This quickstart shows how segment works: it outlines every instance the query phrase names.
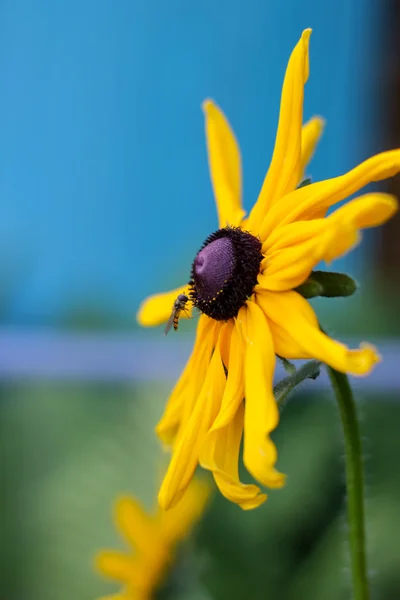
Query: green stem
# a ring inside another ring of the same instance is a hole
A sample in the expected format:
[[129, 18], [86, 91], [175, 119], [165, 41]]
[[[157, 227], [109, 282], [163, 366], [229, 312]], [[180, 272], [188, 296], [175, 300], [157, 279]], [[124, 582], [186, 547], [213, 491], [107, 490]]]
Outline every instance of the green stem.
[[319, 376], [321, 363], [315, 360], [311, 360], [303, 365], [298, 371], [294, 366], [289, 363], [292, 373], [274, 386], [274, 393], [277, 404], [282, 409], [289, 394], [293, 389], [307, 379], [315, 379]]
[[367, 573], [365, 527], [364, 492], [364, 479], [361, 442], [355, 402], [347, 376], [327, 366], [328, 373], [338, 403], [343, 429], [345, 444], [346, 481], [348, 506], [347, 510], [349, 527], [351, 562], [353, 586], [353, 600], [369, 600], [370, 596]]

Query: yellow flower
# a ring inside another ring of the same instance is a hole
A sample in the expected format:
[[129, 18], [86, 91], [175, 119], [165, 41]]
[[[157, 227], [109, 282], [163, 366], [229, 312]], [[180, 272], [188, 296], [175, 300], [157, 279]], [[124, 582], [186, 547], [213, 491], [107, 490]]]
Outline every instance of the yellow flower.
[[190, 534], [193, 527], [203, 513], [209, 494], [209, 486], [203, 481], [194, 479], [183, 499], [171, 510], [166, 512], [158, 509], [154, 516], [146, 513], [136, 499], [132, 497], [121, 497], [116, 501], [115, 514], [116, 523], [121, 533], [131, 547], [130, 551], [126, 553], [113, 550], [102, 550], [96, 557], [96, 565], [101, 573], [122, 583], [123, 590], [115, 595], [105, 597], [101, 600], [148, 600], [154, 597], [154, 593], [163, 581], [174, 558], [175, 550], [178, 543]]
[[371, 182], [390, 177], [400, 171], [400, 149], [384, 152], [372, 157], [342, 176], [300, 187], [306, 165], [310, 159], [323, 129], [323, 120], [316, 116], [302, 127], [304, 86], [309, 74], [308, 48], [311, 29], [306, 29], [289, 59], [283, 86], [278, 127], [272, 160], [257, 201], [246, 219], [241, 202], [241, 164], [239, 148], [229, 124], [221, 110], [210, 99], [203, 103], [210, 171], [217, 207], [220, 229], [209, 237], [195, 259], [189, 284], [166, 294], [161, 294], [148, 298], [139, 309], [138, 320], [144, 326], [158, 325], [168, 318], [175, 298], [180, 293], [188, 294], [193, 305], [201, 311], [193, 352], [169, 400], [156, 432], [163, 441], [173, 445], [172, 459], [159, 494], [160, 505], [164, 508], [172, 506], [182, 496], [198, 464], [211, 471], [222, 494], [245, 509], [252, 509], [267, 499], [257, 486], [240, 483], [238, 475], [239, 446], [244, 433], [243, 458], [244, 464], [255, 480], [270, 488], [280, 488], [285, 477], [275, 469], [277, 451], [269, 436], [278, 424], [279, 415], [273, 392], [273, 379], [276, 355], [290, 359], [315, 358], [342, 372], [358, 375], [366, 375], [380, 358], [373, 347], [364, 345], [353, 351], [320, 331], [317, 318], [310, 304], [294, 290], [307, 279], [314, 267], [322, 260], [329, 262], [350, 250], [360, 239], [360, 230], [382, 224], [398, 209], [395, 197], [380, 193], [367, 194], [349, 202], [328, 216], [328, 209]]

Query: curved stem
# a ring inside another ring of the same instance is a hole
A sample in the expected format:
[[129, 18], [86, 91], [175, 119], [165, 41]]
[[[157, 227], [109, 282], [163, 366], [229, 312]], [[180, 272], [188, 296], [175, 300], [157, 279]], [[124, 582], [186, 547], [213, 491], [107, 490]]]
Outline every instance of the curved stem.
[[[293, 389], [307, 379], [315, 379], [319, 376], [321, 363], [315, 360], [311, 360], [303, 365], [301, 368], [297, 369], [287, 361], [290, 366], [291, 374], [287, 377], [283, 379], [274, 386], [274, 393], [276, 401], [281, 410], [283, 409], [288, 396]], [[287, 360], [281, 358], [282, 361]]]
[[330, 380], [338, 403], [343, 429], [345, 444], [346, 482], [348, 503], [347, 510], [349, 529], [351, 561], [354, 600], [369, 600], [370, 596], [367, 573], [365, 527], [364, 492], [364, 480], [361, 441], [355, 402], [347, 376], [327, 366]]

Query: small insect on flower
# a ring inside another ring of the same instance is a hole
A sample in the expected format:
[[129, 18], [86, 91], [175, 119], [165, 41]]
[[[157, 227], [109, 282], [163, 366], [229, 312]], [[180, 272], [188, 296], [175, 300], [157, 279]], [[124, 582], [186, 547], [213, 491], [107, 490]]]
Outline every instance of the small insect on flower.
[[174, 302], [171, 314], [167, 323], [164, 331], [164, 335], [167, 335], [173, 324], [175, 332], [178, 328], [179, 315], [183, 309], [186, 313], [186, 304], [189, 299], [187, 295], [183, 294], [179, 294]]

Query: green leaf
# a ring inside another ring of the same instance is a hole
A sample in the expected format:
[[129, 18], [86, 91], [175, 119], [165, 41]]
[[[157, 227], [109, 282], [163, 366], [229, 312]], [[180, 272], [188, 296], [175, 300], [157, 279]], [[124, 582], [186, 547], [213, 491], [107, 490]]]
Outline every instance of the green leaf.
[[302, 284], [296, 288], [297, 292], [307, 299], [319, 296], [326, 297], [346, 297], [354, 294], [357, 288], [356, 282], [349, 276], [345, 274], [332, 272], [320, 271], [313, 271], [307, 280]]

